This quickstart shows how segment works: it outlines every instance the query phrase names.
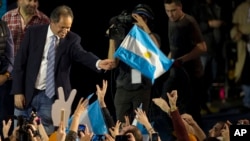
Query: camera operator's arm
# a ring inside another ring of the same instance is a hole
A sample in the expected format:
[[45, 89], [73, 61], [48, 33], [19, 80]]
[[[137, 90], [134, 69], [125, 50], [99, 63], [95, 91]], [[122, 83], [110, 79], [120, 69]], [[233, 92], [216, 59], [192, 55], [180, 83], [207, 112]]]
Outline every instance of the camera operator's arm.
[[147, 20], [148, 19], [144, 18], [138, 14], [134, 13], [133, 12], [132, 17], [138, 22], [134, 23], [136, 24], [140, 27], [147, 33], [148, 33], [151, 38], [155, 44], [156, 44], [158, 48], [160, 48], [160, 44], [155, 35], [156, 34], [153, 34], [147, 24]]
[[[116, 65], [112, 67], [115, 68], [116, 67], [118, 63], [118, 59], [114, 58], [114, 54], [116, 49], [116, 43], [115, 39], [110, 38], [109, 41], [109, 46], [108, 55], [108, 59], [112, 59], [116, 62], [113, 64]], [[110, 28], [111, 28], [115, 25], [111, 25], [110, 27], [106, 32], [107, 35], [111, 34], [109, 33], [110, 31], [109, 32]]]

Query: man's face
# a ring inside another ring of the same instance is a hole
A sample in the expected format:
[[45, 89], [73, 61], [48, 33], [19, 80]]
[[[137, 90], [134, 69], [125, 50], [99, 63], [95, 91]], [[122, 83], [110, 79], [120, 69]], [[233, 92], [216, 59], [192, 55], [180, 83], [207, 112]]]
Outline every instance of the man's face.
[[56, 23], [52, 21], [51, 24], [51, 28], [54, 34], [55, 34], [61, 38], [65, 38], [65, 37], [70, 30], [73, 20], [72, 17], [68, 16], [61, 16], [59, 22]]
[[170, 21], [176, 21], [180, 19], [182, 15], [182, 7], [175, 4], [176, 3], [173, 3], [169, 4], [164, 4], [165, 9], [166, 13], [168, 16]]
[[19, 3], [18, 4], [22, 10], [23, 11], [26, 13], [24, 14], [31, 15], [35, 14], [36, 9], [37, 11], [38, 5], [39, 5], [38, 0], [19, 0]]

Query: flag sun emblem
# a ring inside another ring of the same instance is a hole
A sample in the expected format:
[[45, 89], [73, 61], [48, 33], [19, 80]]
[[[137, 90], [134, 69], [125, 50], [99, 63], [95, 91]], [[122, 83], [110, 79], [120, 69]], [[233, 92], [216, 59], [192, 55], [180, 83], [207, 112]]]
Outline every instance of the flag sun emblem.
[[152, 56], [150, 52], [146, 51], [147, 52], [143, 53], [143, 56], [146, 58], [151, 58], [151, 56]]

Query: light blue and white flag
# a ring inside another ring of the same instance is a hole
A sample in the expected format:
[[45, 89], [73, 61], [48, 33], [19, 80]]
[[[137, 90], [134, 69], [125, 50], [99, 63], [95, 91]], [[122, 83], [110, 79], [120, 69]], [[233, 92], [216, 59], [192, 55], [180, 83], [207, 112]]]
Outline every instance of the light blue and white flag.
[[169, 70], [174, 61], [166, 57], [164, 53], [159, 49], [153, 41], [148, 34], [135, 24], [130, 31], [124, 39], [117, 50], [116, 51], [114, 55], [114, 57], [118, 58], [131, 67], [138, 70], [139, 71], [144, 75], [150, 79], [154, 84], [154, 80], [160, 76], [164, 73]]
[[[87, 110], [85, 110], [82, 114], [80, 118], [80, 123], [78, 124], [82, 124], [87, 125], [87, 126], [89, 129], [89, 131], [94, 133], [95, 134], [99, 135], [103, 135], [108, 133], [108, 130], [106, 125], [105, 122], [101, 109], [100, 105], [98, 100], [96, 100], [88, 106]], [[69, 124], [71, 124], [73, 116], [72, 116], [69, 121]], [[94, 95], [92, 94], [87, 98], [89, 99]]]

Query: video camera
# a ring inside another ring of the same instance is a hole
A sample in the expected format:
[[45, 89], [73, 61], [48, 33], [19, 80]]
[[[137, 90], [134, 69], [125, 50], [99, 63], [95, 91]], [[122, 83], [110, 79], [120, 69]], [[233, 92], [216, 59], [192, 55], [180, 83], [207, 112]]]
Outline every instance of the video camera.
[[124, 38], [131, 28], [133, 24], [134, 20], [132, 17], [131, 13], [128, 13], [127, 10], [122, 11], [118, 16], [116, 16], [111, 18], [110, 21], [110, 25], [112, 25], [109, 29], [109, 37], [112, 39], [119, 40], [123, 40]]
[[[17, 140], [20, 141], [31, 141], [30, 136], [29, 129], [31, 130], [34, 136], [40, 136], [39, 132], [33, 130], [33, 129], [30, 124], [34, 124], [33, 122], [34, 120], [37, 116], [36, 110], [34, 109], [33, 109], [31, 114], [30, 117], [23, 116], [21, 115], [16, 117], [17, 121], [17, 126], [19, 126], [19, 128], [17, 136]], [[36, 121], [39, 126], [40, 123], [40, 119]]]
[[131, 11], [133, 12], [128, 12], [127, 10], [123, 10], [119, 15], [115, 16], [110, 19], [110, 23], [111, 27], [109, 29], [109, 38], [117, 40], [123, 40], [126, 35], [132, 27], [134, 25], [132, 24], [136, 22], [136, 20], [132, 17], [132, 13], [135, 13], [140, 15], [148, 19], [148, 21], [153, 20], [154, 18], [154, 14], [152, 10], [148, 5], [144, 4], [139, 4]]

